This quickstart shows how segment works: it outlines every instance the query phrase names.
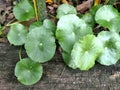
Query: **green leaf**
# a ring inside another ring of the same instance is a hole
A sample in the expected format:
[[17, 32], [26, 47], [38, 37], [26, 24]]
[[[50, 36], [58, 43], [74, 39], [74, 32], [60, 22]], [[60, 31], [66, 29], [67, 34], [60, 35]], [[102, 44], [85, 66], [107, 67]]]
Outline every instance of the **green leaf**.
[[84, 14], [82, 18], [86, 23], [87, 24], [91, 27], [94, 27], [95, 22], [94, 17], [92, 14], [88, 13], [85, 13], [87, 14]]
[[52, 32], [49, 32], [45, 27], [41, 26], [42, 27], [35, 28], [35, 29], [30, 31], [27, 36], [27, 39], [25, 44], [25, 48], [28, 55], [33, 61], [41, 62], [42, 63], [48, 61], [54, 56], [56, 47], [55, 40], [55, 39]]
[[60, 18], [65, 15], [72, 14], [77, 14], [77, 13], [76, 9], [72, 6], [68, 4], [63, 4], [59, 6], [57, 10], [57, 18]]
[[43, 26], [48, 30], [53, 31], [51, 32], [55, 33], [56, 28], [55, 24], [51, 21], [47, 19], [45, 19], [43, 23]]
[[62, 51], [62, 56], [64, 60], [64, 62], [68, 65], [69, 65], [71, 57], [71, 52], [68, 52]]
[[43, 68], [41, 64], [33, 61], [28, 58], [24, 58], [26, 59], [23, 59], [18, 62], [17, 63], [15, 67], [15, 76], [17, 77], [18, 81], [19, 81], [23, 84], [26, 85], [30, 85], [34, 84], [40, 80], [43, 72]]
[[4, 34], [3, 33], [1, 29], [0, 31], [0, 35]]
[[88, 70], [94, 66], [96, 58], [98, 57], [101, 52], [102, 45], [101, 47], [101, 45], [98, 41], [94, 35], [88, 35], [84, 36], [81, 40], [80, 38], [79, 42], [76, 42], [71, 53], [71, 59], [69, 65], [71, 67], [74, 69], [79, 68], [81, 70]]
[[46, 17], [46, 0], [33, 0], [36, 2], [36, 6], [38, 15], [38, 21], [43, 21]]
[[30, 0], [22, 0], [21, 2], [16, 5], [13, 9], [13, 13], [14, 13], [16, 19], [20, 21], [27, 21], [36, 16], [35, 15], [34, 9], [30, 2], [28, 1]]
[[38, 28], [42, 26], [43, 24], [44, 23], [38, 21], [33, 23], [32, 23], [29, 28], [29, 31], [34, 30], [36, 28]]
[[56, 36], [59, 42], [59, 43], [64, 51], [67, 52], [71, 52], [72, 49], [75, 42], [80, 38], [88, 34], [92, 34], [92, 30], [91, 27], [90, 27], [86, 24], [84, 20], [80, 19], [75, 15], [73, 14], [74, 15], [70, 14], [72, 15], [66, 15], [60, 18], [60, 20], [59, 20], [57, 25]]
[[97, 61], [101, 64], [106, 65], [112, 65], [116, 63], [120, 58], [120, 37], [117, 33], [113, 32], [103, 31], [102, 32], [98, 34], [98, 38], [99, 42], [103, 44], [103, 51], [101, 55], [99, 57]]
[[27, 34], [28, 32], [26, 28], [26, 27], [19, 23], [14, 23], [16, 24], [12, 24], [9, 31], [7, 35], [7, 37], [10, 43], [14, 45], [23, 45], [25, 43]]
[[120, 24], [119, 26], [120, 22], [120, 17], [115, 17], [117, 18], [113, 18], [110, 22], [109, 30], [115, 32], [119, 33], [120, 31]]
[[47, 19], [46, 19], [42, 22], [38, 22], [40, 21], [32, 23], [29, 28], [29, 31], [34, 30], [36, 28], [40, 28], [42, 26], [47, 30], [50, 32], [55, 33], [56, 28], [55, 24], [51, 21]]
[[4, 25], [3, 27], [0, 23], [0, 37], [3, 33], [3, 31]]
[[101, 6], [102, 5], [97, 5], [90, 8], [90, 13], [94, 18], [97, 11]]
[[117, 10], [118, 9], [116, 9], [111, 5], [105, 5], [103, 6], [97, 10], [95, 17], [96, 22], [102, 26], [107, 27], [105, 28], [109, 28], [110, 27], [110, 23], [112, 19], [118, 17], [120, 15]]

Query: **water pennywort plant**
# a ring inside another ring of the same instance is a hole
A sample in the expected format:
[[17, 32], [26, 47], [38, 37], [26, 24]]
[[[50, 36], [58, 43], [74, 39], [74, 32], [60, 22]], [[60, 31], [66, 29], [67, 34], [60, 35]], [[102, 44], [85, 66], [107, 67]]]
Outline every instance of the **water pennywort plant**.
[[[10, 30], [7, 35], [7, 37], [10, 43], [16, 46], [19, 46], [24, 45], [25, 47], [26, 53], [27, 51], [28, 57], [26, 58], [21, 58], [21, 56], [19, 53], [20, 59], [16, 65], [15, 70], [15, 75], [20, 82], [25, 85], [31, 85], [39, 81], [41, 77], [43, 72], [43, 68], [41, 64], [40, 63], [46, 62], [50, 60], [54, 56], [56, 48], [55, 39], [54, 33], [56, 28], [55, 26], [50, 20], [46, 19], [45, 18], [44, 22], [35, 22], [31, 24], [29, 28], [20, 23], [22, 21], [27, 21], [34, 17], [35, 17], [34, 10], [32, 4], [27, 0], [22, 0], [18, 5], [14, 7], [13, 11], [15, 15], [15, 18], [20, 22], [15, 23], [11, 24]], [[21, 6], [27, 5], [25, 4], [29, 5], [26, 7], [30, 7], [32, 8], [27, 8]], [[21, 7], [22, 7], [22, 11], [21, 12]], [[25, 10], [23, 9], [25, 8]], [[18, 12], [20, 13], [17, 13]], [[31, 13], [33, 14], [30, 14]]]
[[[90, 13], [86, 14], [81, 17], [77, 16], [77, 12], [75, 8], [74, 7], [67, 4], [60, 5], [57, 10], [57, 16], [58, 20], [57, 25], [56, 27], [54, 23], [53, 24], [50, 20], [46, 19], [42, 22], [38, 21], [39, 22], [34, 22], [28, 27], [27, 27], [20, 23], [20, 21], [27, 21], [34, 17], [35, 17], [34, 10], [32, 4], [30, 4], [29, 0], [22, 0], [18, 5], [14, 7], [13, 11], [15, 15], [15, 17], [19, 22], [11, 24], [10, 30], [8, 33], [7, 37], [10, 43], [16, 46], [19, 46], [24, 45], [28, 57], [22, 59], [20, 54], [19, 53], [20, 59], [16, 65], [15, 68], [15, 75], [20, 82], [25, 85], [31, 85], [37, 82], [41, 79], [43, 71], [42, 63], [44, 63], [50, 60], [51, 60], [55, 53], [56, 49], [56, 38], [62, 50], [62, 55], [64, 60], [67, 65], [73, 69], [79, 68], [81, 70], [88, 70], [93, 67], [96, 61], [103, 65], [107, 65], [107, 66], [115, 64], [120, 58], [120, 38], [119, 34], [120, 28], [119, 26], [120, 20], [119, 12], [112, 6], [110, 5], [106, 5], [98, 7], [91, 8]], [[93, 27], [96, 23], [103, 27], [108, 28], [108, 31], [102, 31], [95, 36], [93, 31]], [[26, 4], [31, 8], [27, 8], [21, 12], [21, 6], [27, 5]], [[91, 16], [91, 18], [87, 17]], [[68, 9], [63, 9], [66, 8]]]

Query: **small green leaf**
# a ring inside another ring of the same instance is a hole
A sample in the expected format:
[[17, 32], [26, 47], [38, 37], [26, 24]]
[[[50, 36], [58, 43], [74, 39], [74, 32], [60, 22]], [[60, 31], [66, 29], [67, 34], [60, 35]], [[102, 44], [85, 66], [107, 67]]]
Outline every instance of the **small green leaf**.
[[87, 24], [91, 27], [94, 27], [95, 22], [94, 17], [94, 16], [89, 13], [85, 13], [87, 14], [84, 14], [82, 18], [86, 23]]
[[35, 22], [30, 25], [29, 30], [30, 31], [36, 29], [34, 28], [38, 28], [42, 26], [43, 24], [44, 23], [37, 21], [39, 22]]
[[24, 58], [26, 59], [23, 59], [18, 62], [17, 63], [15, 67], [15, 76], [17, 77], [18, 81], [19, 81], [23, 84], [26, 85], [30, 85], [34, 84], [40, 80], [43, 72], [43, 69], [41, 64], [33, 61], [28, 58]]
[[3, 33], [3, 28], [4, 28], [0, 23], [0, 35], [4, 34]]
[[90, 8], [90, 13], [94, 18], [97, 11], [101, 6], [102, 5], [97, 5]]
[[116, 63], [120, 58], [120, 37], [117, 33], [113, 32], [103, 31], [97, 35], [99, 36], [97, 37], [99, 42], [103, 44], [103, 51], [99, 57], [97, 61], [101, 64], [106, 65], [112, 65]]
[[64, 51], [68, 52], [72, 52], [71, 51], [75, 42], [80, 38], [88, 34], [92, 34], [92, 28], [87, 25], [84, 20], [80, 19], [75, 15], [73, 14], [74, 15], [70, 14], [72, 15], [66, 15], [60, 18], [60, 20], [59, 20], [57, 25], [56, 36], [59, 42], [59, 43]]
[[0, 30], [0, 35], [4, 34], [3, 33], [1, 27]]
[[71, 53], [71, 59], [69, 65], [71, 67], [74, 69], [79, 68], [81, 70], [88, 70], [94, 66], [96, 58], [98, 57], [101, 52], [101, 47], [102, 47], [100, 43], [98, 41], [94, 35], [88, 35], [84, 36], [81, 40], [80, 38], [79, 42], [76, 42]]
[[48, 30], [53, 31], [51, 32], [55, 33], [56, 28], [55, 24], [51, 21], [47, 19], [45, 19], [43, 23], [43, 26]]
[[76, 9], [72, 6], [68, 4], [63, 4], [59, 6], [57, 10], [57, 18], [59, 18], [65, 15], [72, 14], [77, 14], [77, 13]]
[[14, 13], [16, 19], [20, 21], [27, 21], [36, 16], [35, 15], [34, 9], [30, 2], [28, 1], [30, 0], [23, 0], [17, 4], [13, 9], [13, 13]]
[[51, 21], [47, 19], [46, 19], [42, 22], [38, 22], [40, 21], [32, 23], [29, 28], [29, 31], [34, 30], [36, 28], [40, 28], [42, 26], [47, 30], [50, 32], [55, 33], [56, 28], [55, 24]]
[[26, 27], [19, 23], [14, 23], [16, 24], [12, 24], [8, 33], [7, 37], [10, 43], [14, 45], [23, 45], [25, 43], [27, 34], [28, 32], [26, 28]]
[[66, 64], [69, 65], [71, 56], [71, 52], [68, 52], [62, 51], [62, 56]]
[[1, 29], [0, 31], [0, 35], [4, 34], [3, 33]]
[[56, 48], [55, 39], [52, 32], [51, 31], [49, 32], [45, 27], [41, 26], [42, 27], [35, 28], [35, 29], [30, 31], [27, 36], [27, 39], [25, 44], [25, 48], [28, 55], [32, 60], [43, 63], [44, 62], [48, 61], [54, 56]]
[[119, 26], [120, 22], [120, 17], [115, 17], [117, 18], [113, 18], [110, 22], [109, 30], [115, 32], [119, 33], [120, 31], [120, 24]]
[[116, 9], [111, 5], [105, 5], [103, 6], [97, 10], [95, 17], [96, 22], [102, 26], [107, 27], [105, 28], [109, 28], [110, 27], [110, 23], [112, 19], [118, 17], [120, 15], [117, 10], [118, 9]]

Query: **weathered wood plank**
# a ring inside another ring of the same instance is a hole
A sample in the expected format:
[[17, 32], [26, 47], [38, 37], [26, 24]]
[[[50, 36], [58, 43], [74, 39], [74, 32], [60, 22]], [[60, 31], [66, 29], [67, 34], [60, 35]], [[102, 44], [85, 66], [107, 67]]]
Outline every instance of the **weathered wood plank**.
[[[14, 75], [14, 68], [16, 63], [19, 59], [18, 58], [18, 54], [19, 48], [17, 47], [12, 46], [8, 44], [0, 43], [0, 90], [120, 90], [120, 63], [118, 63], [115, 65], [108, 67], [97, 64], [95, 67], [88, 71], [73, 70], [66, 66], [63, 61], [60, 54], [57, 51], [55, 57], [50, 62], [43, 64], [44, 68], [44, 73], [42, 78], [37, 84], [30, 86], [25, 86], [19, 83]], [[25, 58], [25, 55], [24, 56]]]

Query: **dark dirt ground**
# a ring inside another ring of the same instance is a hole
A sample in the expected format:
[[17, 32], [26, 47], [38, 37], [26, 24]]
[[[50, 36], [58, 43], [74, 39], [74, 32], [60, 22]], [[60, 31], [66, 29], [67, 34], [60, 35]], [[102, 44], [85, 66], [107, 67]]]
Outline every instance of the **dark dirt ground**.
[[[19, 59], [18, 56], [19, 47], [15, 47], [11, 45], [2, 38], [0, 38], [0, 90], [120, 90], [120, 62], [115, 65], [109, 66], [110, 67], [104, 66], [103, 66], [97, 63], [91, 70], [87, 71], [74, 70], [67, 67], [63, 61], [63, 60], [60, 53], [59, 54], [59, 50], [56, 51], [56, 54], [53, 59], [49, 62], [43, 64], [44, 69], [44, 73], [41, 80], [36, 84], [31, 86], [25, 86], [19, 83], [14, 75], [14, 69], [15, 65]], [[0, 0], [0, 24], [4, 25], [14, 18], [13, 14], [12, 13], [12, 7], [13, 5], [12, 0]], [[52, 7], [51, 5], [48, 5], [47, 8], [49, 10], [48, 12], [54, 14], [53, 8]], [[26, 55], [24, 51], [23, 52], [23, 56], [25, 57]], [[85, 11], [83, 10], [87, 8], [84, 8], [79, 11]], [[50, 11], [50, 9], [51, 9], [53, 10]]]

